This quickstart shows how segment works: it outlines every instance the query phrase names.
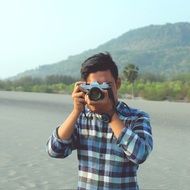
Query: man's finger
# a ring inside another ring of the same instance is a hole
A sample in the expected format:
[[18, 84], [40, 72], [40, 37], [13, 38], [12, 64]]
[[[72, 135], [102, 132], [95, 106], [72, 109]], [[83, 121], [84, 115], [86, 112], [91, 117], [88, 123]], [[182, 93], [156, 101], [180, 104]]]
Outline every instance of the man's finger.
[[85, 94], [85, 93], [80, 91], [80, 92], [75, 93], [73, 94], [73, 98], [83, 98], [84, 100]]

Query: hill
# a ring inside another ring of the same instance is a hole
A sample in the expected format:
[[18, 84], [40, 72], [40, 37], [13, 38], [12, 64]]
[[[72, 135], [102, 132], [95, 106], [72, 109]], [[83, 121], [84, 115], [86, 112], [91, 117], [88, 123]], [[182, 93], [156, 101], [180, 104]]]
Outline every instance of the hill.
[[110, 52], [114, 59], [118, 65], [120, 73], [122, 72], [124, 67], [129, 63], [133, 63], [139, 67], [141, 72], [148, 72], [164, 74], [168, 76], [172, 74], [177, 74], [185, 72], [190, 72], [190, 23], [182, 22], [180, 23], [170, 24], [170, 23], [163, 25], [152, 25], [144, 27], [129, 31], [123, 34], [117, 38], [111, 40], [101, 45], [94, 49], [88, 50], [80, 54], [68, 57], [68, 59], [60, 62], [49, 65], [43, 65], [36, 69], [32, 70], [26, 71], [16, 76], [18, 77], [16, 78], [24, 76], [40, 77], [44, 77], [48, 75], [70, 75], [74, 77], [80, 77], [79, 72], [81, 64], [86, 58], [94, 54], [99, 52], [106, 51]]

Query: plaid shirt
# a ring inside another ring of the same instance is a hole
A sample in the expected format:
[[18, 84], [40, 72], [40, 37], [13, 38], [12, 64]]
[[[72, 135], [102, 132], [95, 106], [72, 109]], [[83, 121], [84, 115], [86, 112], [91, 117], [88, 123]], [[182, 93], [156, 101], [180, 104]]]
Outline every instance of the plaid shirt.
[[153, 143], [149, 118], [147, 114], [139, 110], [130, 108], [124, 102], [118, 102], [116, 108], [119, 118], [124, 122], [125, 126], [117, 140], [108, 124], [102, 121], [100, 115], [92, 113], [88, 110], [86, 110], [86, 115], [82, 112], [75, 125], [75, 130], [72, 136], [69, 140], [62, 140], [58, 138], [57, 133], [58, 128], [54, 131], [47, 144], [47, 151], [51, 157], [64, 158], [71, 154], [73, 150], [77, 149], [79, 164], [79, 173], [78, 190], [96, 190], [94, 189], [103, 190], [138, 190], [137, 177], [137, 171], [139, 164], [144, 162], [151, 151], [153, 146]]

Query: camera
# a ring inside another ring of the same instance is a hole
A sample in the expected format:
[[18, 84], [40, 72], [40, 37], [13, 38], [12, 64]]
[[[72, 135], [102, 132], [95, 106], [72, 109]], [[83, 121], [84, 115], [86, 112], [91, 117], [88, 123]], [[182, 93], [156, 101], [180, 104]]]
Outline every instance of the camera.
[[93, 82], [89, 84], [88, 83], [84, 84], [81, 84], [80, 86], [84, 92], [88, 94], [90, 100], [95, 101], [96, 101], [100, 100], [104, 98], [104, 92], [103, 94], [102, 90], [110, 90], [111, 88], [111, 87], [110, 83], [105, 82], [101, 83], [101, 84], [96, 81]]

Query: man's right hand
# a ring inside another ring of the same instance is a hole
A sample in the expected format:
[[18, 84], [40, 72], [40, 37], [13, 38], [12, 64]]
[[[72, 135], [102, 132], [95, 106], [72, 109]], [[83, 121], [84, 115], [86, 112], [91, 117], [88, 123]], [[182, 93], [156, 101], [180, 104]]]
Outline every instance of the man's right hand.
[[73, 111], [76, 113], [80, 114], [83, 110], [85, 105], [86, 105], [85, 98], [85, 94], [82, 90], [80, 86], [80, 84], [86, 83], [82, 81], [79, 81], [75, 83], [74, 89], [72, 93], [73, 102], [74, 106]]
[[75, 83], [74, 89], [72, 93], [72, 95], [74, 106], [73, 110], [66, 119], [61, 125], [58, 129], [58, 138], [62, 139], [63, 140], [69, 140], [71, 137], [74, 131], [75, 125], [79, 115], [83, 110], [85, 105], [86, 104], [84, 99], [85, 95], [85, 93], [80, 90], [82, 90], [80, 86], [80, 84], [85, 83], [80, 81]]

